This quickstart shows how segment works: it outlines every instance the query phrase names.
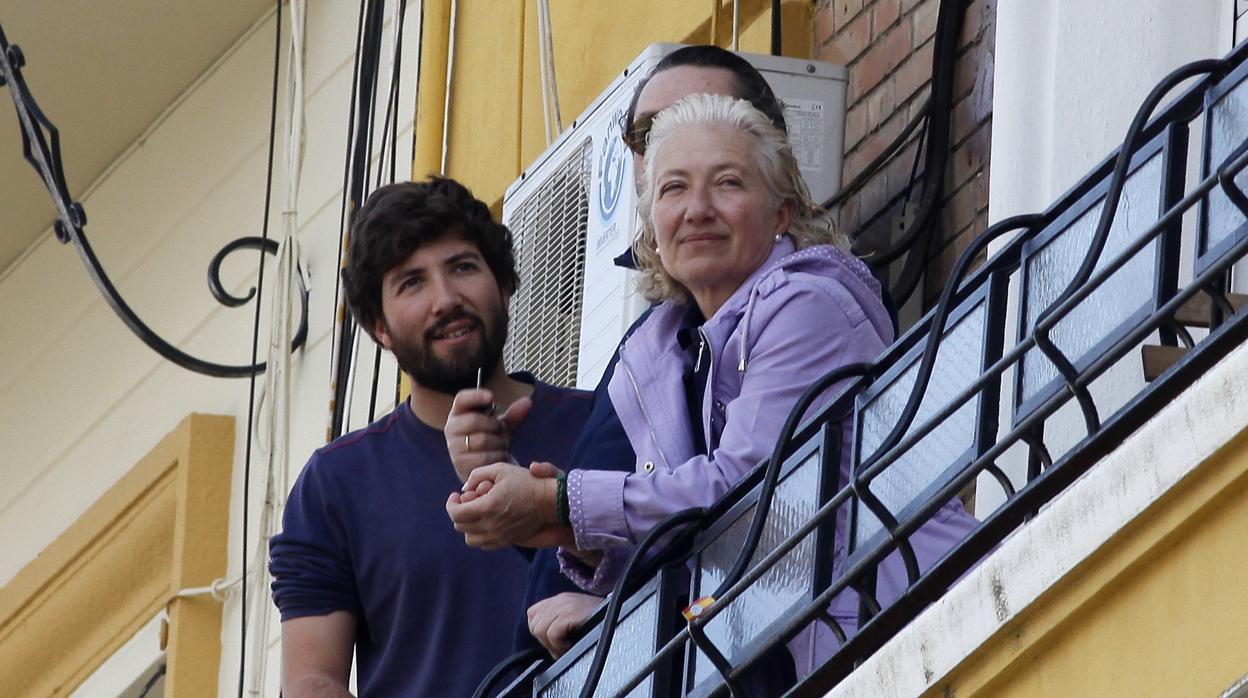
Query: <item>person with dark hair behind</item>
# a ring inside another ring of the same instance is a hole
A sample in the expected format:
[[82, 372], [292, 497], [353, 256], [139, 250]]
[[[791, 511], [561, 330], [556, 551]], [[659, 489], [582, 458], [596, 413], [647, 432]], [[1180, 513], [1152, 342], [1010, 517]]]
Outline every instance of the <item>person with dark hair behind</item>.
[[386, 185], [371, 194], [354, 219], [343, 282], [347, 302], [361, 328], [392, 353], [411, 382], [411, 397], [387, 416], [314, 452], [291, 491], [280, 532], [270, 543], [273, 597], [282, 617], [282, 686], [286, 697], [346, 695], [354, 650], [360, 695], [468, 696], [491, 668], [511, 653], [511, 641], [496, 628], [523, 619], [523, 597], [529, 562], [514, 549], [488, 552], [466, 547], [445, 516], [443, 501], [461, 486], [446, 449], [442, 431], [455, 393], [483, 381], [504, 411], [499, 419], [515, 427], [511, 447], [519, 459], [567, 459], [572, 438], [584, 422], [590, 403], [587, 393], [548, 386], [525, 374], [507, 374], [502, 362], [510, 299], [519, 287], [509, 230], [491, 219], [488, 208], [457, 181], [435, 177], [426, 182]]

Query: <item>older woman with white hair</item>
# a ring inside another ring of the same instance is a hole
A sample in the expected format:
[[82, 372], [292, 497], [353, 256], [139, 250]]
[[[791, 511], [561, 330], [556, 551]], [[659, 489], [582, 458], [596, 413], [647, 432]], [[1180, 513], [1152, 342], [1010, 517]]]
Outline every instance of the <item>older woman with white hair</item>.
[[[499, 463], [474, 469], [463, 490], [448, 501], [448, 513], [470, 545], [493, 548], [516, 544], [539, 547], [559, 545], [565, 573], [590, 593], [606, 594], [634, 546], [653, 527], [675, 511], [712, 504], [770, 454], [787, 414], [810, 383], [838, 366], [875, 360], [893, 338], [890, 319], [881, 301], [880, 286], [865, 264], [848, 253], [848, 244], [826, 212], [812, 202], [785, 135], [744, 100], [697, 93], [656, 114], [649, 133], [640, 194], [641, 229], [634, 245], [644, 296], [657, 304], [646, 321], [624, 342], [610, 387], [610, 397], [637, 456], [635, 472], [574, 469], [563, 475], [555, 465], [537, 463], [528, 468]], [[975, 523], [962, 512], [965, 523], [947, 536], [916, 536], [913, 540], [921, 564], [928, 566]], [[849, 424], [843, 432], [842, 484], [848, 480]], [[853, 628], [856, 602], [838, 620]]]

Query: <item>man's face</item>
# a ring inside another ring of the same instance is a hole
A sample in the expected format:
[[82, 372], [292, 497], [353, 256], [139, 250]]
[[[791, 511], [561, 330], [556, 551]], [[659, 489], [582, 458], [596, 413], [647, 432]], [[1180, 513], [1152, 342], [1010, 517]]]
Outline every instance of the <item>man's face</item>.
[[[724, 68], [691, 66], [674, 67], [656, 74], [647, 82], [638, 97], [634, 117], [634, 123], [643, 117], [652, 116], [688, 95], [702, 93], [739, 97], [736, 76], [730, 71]], [[634, 154], [634, 171], [638, 173], [642, 172], [643, 162], [642, 157]]]
[[509, 294], [501, 290], [476, 245], [452, 234], [420, 246], [407, 260], [384, 274], [381, 291], [382, 317], [373, 330], [379, 342], [393, 353], [401, 369], [419, 386], [452, 395], [461, 389], [475, 387], [478, 368], [487, 381], [499, 364], [506, 337]]

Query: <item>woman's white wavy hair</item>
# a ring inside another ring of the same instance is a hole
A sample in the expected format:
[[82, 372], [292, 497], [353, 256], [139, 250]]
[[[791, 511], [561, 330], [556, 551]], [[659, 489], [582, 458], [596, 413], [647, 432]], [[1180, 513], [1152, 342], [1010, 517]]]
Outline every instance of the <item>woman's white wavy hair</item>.
[[673, 300], [683, 302], [689, 298], [689, 292], [665, 270], [656, 249], [657, 237], [653, 219], [656, 167], [659, 153], [670, 144], [679, 148], [680, 140], [671, 140], [673, 135], [688, 129], [724, 126], [738, 130], [749, 138], [763, 180], [777, 209], [784, 200], [792, 201], [794, 206], [788, 231], [798, 249], [821, 244], [830, 244], [848, 251], [850, 242], [838, 229], [830, 215], [812, 200], [785, 134], [747, 101], [722, 95], [694, 94], [679, 100], [656, 115], [648, 135], [639, 202], [640, 229], [633, 242], [633, 255], [641, 275], [637, 286], [648, 301]]

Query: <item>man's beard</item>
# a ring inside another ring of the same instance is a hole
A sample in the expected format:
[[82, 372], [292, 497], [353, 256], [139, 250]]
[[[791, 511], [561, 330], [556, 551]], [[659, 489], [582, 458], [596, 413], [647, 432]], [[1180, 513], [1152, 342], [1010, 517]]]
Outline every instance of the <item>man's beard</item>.
[[[415, 342], [393, 335], [391, 349], [400, 368], [418, 385], [424, 388], [453, 396], [462, 389], [476, 387], [479, 369], [482, 382], [488, 382], [499, 363], [507, 336], [508, 315], [505, 309], [500, 306], [497, 313], [491, 313], [493, 321], [487, 321], [462, 309], [444, 318]], [[448, 356], [438, 356], [431, 349], [434, 337], [448, 325], [465, 319], [473, 322], [478, 331], [479, 341], [474, 349], [466, 349]]]

